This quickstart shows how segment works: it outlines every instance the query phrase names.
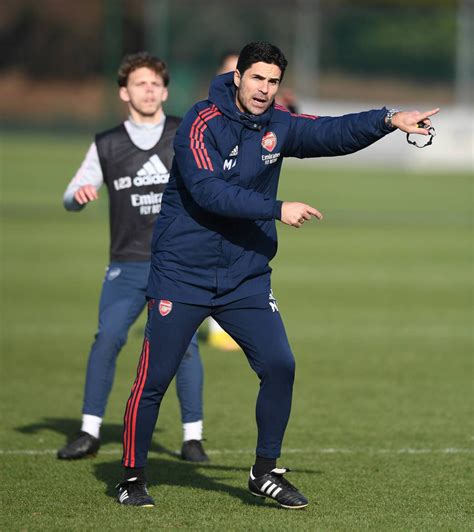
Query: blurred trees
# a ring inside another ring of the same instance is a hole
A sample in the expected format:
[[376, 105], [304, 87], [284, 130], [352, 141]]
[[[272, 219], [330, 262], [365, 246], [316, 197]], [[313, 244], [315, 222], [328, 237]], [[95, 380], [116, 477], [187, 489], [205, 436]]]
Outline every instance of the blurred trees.
[[446, 5], [453, 2], [445, 2], [443, 7], [425, 6], [426, 2], [410, 2], [408, 8], [405, 2], [396, 2], [400, 5], [378, 7], [360, 6], [333, 6], [325, 12], [321, 35], [321, 48], [325, 51], [321, 56], [321, 69], [326, 70], [336, 70], [362, 74], [379, 74], [408, 79], [435, 80], [452, 80], [454, 75], [456, 35], [456, 10]]
[[[222, 51], [229, 48], [239, 48], [246, 42], [257, 38], [275, 41], [289, 54], [294, 41], [296, 0], [267, 0], [264, 5], [242, 0], [231, 7], [227, 2], [179, 0], [166, 1], [168, 21], [157, 21], [160, 27], [154, 29], [145, 23], [151, 6], [162, 4], [163, 0], [86, 0], [71, 2], [66, 0], [18, 1], [3, 0], [0, 69], [20, 68], [34, 78], [63, 78], [75, 79], [102, 74], [106, 69], [106, 28], [114, 11], [120, 13], [120, 30], [117, 34], [119, 54], [153, 46], [154, 42], [164, 42], [155, 33], [167, 27], [166, 55], [170, 62], [193, 63], [195, 68], [212, 72]], [[345, 0], [319, 0], [318, 40], [320, 48], [320, 66], [322, 70], [367, 74], [371, 72], [413, 78], [448, 80], [453, 78], [456, 37], [456, 2], [452, 0], [437, 1], [417, 0], [360, 1], [356, 3]]]
[[[267, 40], [281, 47], [290, 61], [285, 81], [304, 97], [368, 99], [407, 101], [418, 91], [426, 91], [426, 82], [440, 104], [454, 98], [454, 78], [461, 76], [456, 68], [457, 22], [459, 3], [473, 0], [269, 0], [263, 3], [247, 0], [230, 3], [219, 0], [36, 0], [0, 0], [0, 78], [0, 112], [14, 123], [22, 112], [27, 120], [43, 106], [48, 118], [60, 116], [63, 121], [90, 121], [90, 115], [107, 122], [120, 111], [120, 106], [115, 100], [115, 73], [122, 54], [146, 49], [166, 59], [171, 71], [171, 97], [168, 106], [170, 112], [182, 114], [197, 97], [204, 97], [222, 53], [230, 49], [238, 50], [250, 40]], [[81, 86], [84, 94], [82, 109], [69, 103]]]

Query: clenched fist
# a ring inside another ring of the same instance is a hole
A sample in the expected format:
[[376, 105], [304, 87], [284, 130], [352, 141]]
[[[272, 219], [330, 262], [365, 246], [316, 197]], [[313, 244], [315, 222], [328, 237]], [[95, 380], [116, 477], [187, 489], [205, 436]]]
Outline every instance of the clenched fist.
[[83, 205], [87, 203], [98, 199], [98, 194], [96, 188], [92, 185], [84, 185], [77, 190], [74, 195], [75, 200], [81, 205]]

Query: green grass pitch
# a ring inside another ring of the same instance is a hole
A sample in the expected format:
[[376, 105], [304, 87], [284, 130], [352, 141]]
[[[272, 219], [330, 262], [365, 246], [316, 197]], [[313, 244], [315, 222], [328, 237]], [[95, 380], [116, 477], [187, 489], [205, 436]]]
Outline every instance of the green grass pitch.
[[289, 477], [312, 501], [307, 510], [290, 512], [249, 495], [245, 487], [256, 438], [254, 407], [258, 384], [242, 353], [222, 353], [201, 345], [205, 369], [205, 434], [212, 463], [201, 467], [180, 462], [173, 453], [180, 447], [181, 430], [174, 384], [165, 398], [155, 435], [148, 471], [150, 490], [158, 505], [153, 509], [124, 508], [115, 503], [113, 487], [120, 477], [122, 415], [134, 375], [141, 344], [144, 317], [132, 328], [127, 345], [119, 358], [116, 379], [104, 425], [102, 451], [96, 459], [69, 463], [57, 461], [54, 452], [79, 425], [86, 359], [96, 325], [98, 296], [107, 259], [108, 232], [105, 190], [100, 201], [77, 215], [62, 210], [62, 192], [86, 151], [89, 139], [74, 137], [9, 136], [2, 141], [2, 334], [0, 450], [3, 530], [201, 529], [206, 530], [473, 530], [474, 459], [472, 325], [472, 175], [447, 173], [417, 174], [393, 171], [336, 170], [327, 165], [284, 167], [278, 197], [311, 203], [325, 214], [325, 221], [311, 223], [298, 230], [279, 225], [279, 253], [274, 262], [273, 289], [298, 363], [292, 414], [279, 464], [294, 469]]

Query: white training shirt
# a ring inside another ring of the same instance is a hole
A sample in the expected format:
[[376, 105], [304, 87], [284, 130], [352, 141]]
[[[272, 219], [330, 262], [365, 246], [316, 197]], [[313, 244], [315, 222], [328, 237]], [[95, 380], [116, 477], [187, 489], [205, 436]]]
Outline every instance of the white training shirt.
[[[64, 207], [70, 211], [78, 211], [85, 207], [85, 205], [81, 205], [74, 199], [74, 195], [79, 188], [85, 185], [93, 185], [98, 191], [104, 182], [103, 175], [95, 142], [93, 142], [90, 147], [80, 167], [66, 189], [63, 199]], [[149, 123], [139, 124], [135, 122], [130, 118], [123, 123], [134, 145], [143, 150], [148, 150], [157, 144], [161, 137], [163, 132], [166, 116], [163, 115], [162, 120], [156, 124]]]

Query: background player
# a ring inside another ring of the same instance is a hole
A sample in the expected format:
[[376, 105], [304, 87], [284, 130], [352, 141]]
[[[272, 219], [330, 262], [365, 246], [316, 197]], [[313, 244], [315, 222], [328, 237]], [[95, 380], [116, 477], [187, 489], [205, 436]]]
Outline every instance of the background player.
[[[173, 152], [172, 142], [181, 119], [163, 114], [163, 105], [168, 96], [169, 76], [165, 62], [144, 52], [124, 57], [118, 72], [119, 96], [128, 105], [129, 119], [115, 128], [97, 135], [77, 173], [64, 193], [64, 205], [67, 210], [78, 211], [98, 198], [98, 189], [105, 183], [109, 196], [110, 232], [110, 261], [103, 284], [99, 308], [99, 326], [89, 356], [86, 377], [81, 431], [63, 448], [58, 451], [58, 459], [76, 459], [96, 454], [100, 446], [100, 428], [113, 382], [117, 357], [127, 338], [129, 329], [141, 313], [146, 303], [145, 292], [150, 266], [150, 245], [153, 226], [161, 207], [161, 197], [168, 181]], [[203, 370], [195, 334], [177, 373], [177, 387], [184, 433], [181, 455], [184, 460], [204, 461], [208, 459], [202, 447], [202, 400]]]

